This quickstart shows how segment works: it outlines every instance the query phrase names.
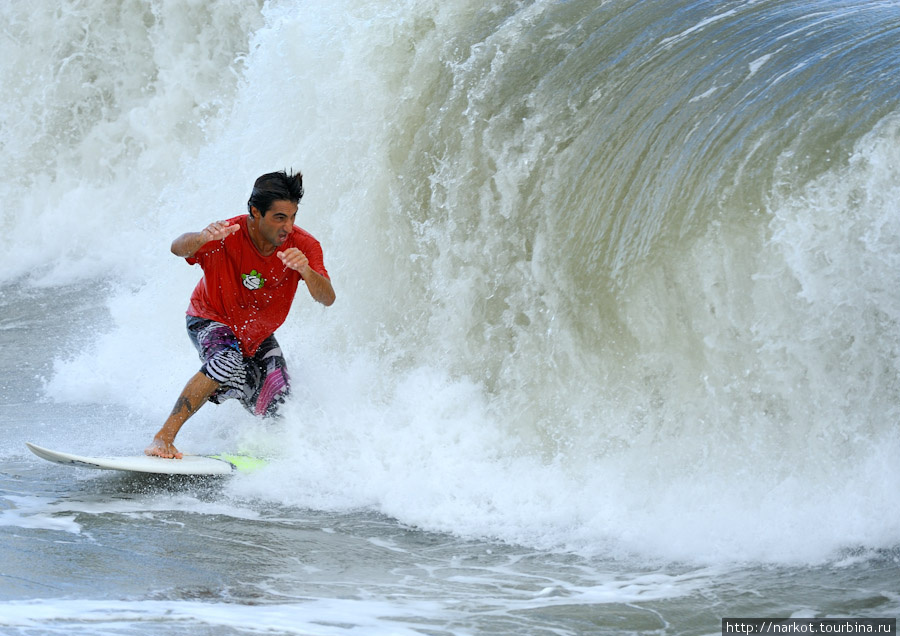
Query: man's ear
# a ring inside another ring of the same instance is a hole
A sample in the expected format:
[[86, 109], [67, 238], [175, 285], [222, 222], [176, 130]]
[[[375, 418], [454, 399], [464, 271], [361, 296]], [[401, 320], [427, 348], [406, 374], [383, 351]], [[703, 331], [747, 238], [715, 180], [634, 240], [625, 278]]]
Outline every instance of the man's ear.
[[260, 211], [254, 206], [250, 206], [249, 212], [250, 212], [251, 217], [258, 221], [261, 217]]

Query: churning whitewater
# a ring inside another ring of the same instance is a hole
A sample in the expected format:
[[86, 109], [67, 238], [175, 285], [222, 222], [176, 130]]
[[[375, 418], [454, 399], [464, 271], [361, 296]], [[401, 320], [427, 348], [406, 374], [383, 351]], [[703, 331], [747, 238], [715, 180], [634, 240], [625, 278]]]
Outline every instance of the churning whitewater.
[[254, 177], [270, 170], [302, 169], [306, 188], [297, 223], [320, 239], [339, 300], [330, 310], [298, 302], [279, 334], [296, 385], [283, 422], [269, 428], [230, 406], [204, 408], [180, 433], [181, 447], [196, 452], [248, 449], [277, 458], [267, 471], [228, 485], [234, 496], [320, 510], [370, 509], [423, 529], [587, 555], [620, 554], [694, 562], [820, 563], [856, 550], [892, 549], [900, 543], [898, 407], [900, 403], [900, 143], [900, 8], [895, 2], [767, 1], [375, 2], [89, 1], [73, 4], [11, 2], [3, 8], [2, 198], [0, 273], [4, 285], [82, 289], [105, 307], [102, 318], [74, 318], [51, 369], [40, 378], [42, 398], [64, 405], [112, 404], [132, 414], [115, 432], [79, 429], [68, 437], [69, 448], [139, 453], [167, 413], [183, 382], [199, 366], [182, 327], [187, 298], [200, 273], [167, 253], [172, 237], [242, 212]]

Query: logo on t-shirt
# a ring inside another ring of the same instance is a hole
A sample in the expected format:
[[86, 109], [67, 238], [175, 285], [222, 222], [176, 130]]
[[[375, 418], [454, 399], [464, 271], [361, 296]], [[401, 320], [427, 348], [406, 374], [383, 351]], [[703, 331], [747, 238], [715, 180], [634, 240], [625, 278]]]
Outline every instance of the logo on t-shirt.
[[254, 290], [262, 288], [266, 280], [254, 269], [248, 274], [241, 274], [243, 285], [250, 290]]

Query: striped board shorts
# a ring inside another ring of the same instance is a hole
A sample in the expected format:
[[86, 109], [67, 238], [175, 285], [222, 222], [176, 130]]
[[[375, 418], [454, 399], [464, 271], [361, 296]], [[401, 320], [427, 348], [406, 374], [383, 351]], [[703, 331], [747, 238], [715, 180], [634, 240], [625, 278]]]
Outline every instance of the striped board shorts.
[[219, 383], [220, 387], [208, 400], [217, 404], [227, 399], [238, 399], [245, 408], [256, 416], [270, 417], [275, 415], [290, 391], [290, 381], [282, 352], [273, 334], [264, 340], [252, 357], [244, 357], [237, 338], [229, 326], [211, 320], [187, 315], [187, 328], [189, 337], [197, 349], [203, 364], [200, 370], [203, 374]]

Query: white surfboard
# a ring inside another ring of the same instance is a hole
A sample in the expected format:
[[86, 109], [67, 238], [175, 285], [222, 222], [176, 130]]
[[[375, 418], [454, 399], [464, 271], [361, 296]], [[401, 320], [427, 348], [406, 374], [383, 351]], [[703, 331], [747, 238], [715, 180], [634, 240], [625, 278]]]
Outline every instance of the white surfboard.
[[248, 472], [262, 467], [266, 462], [260, 459], [246, 456], [230, 455], [205, 456], [185, 454], [182, 459], [167, 459], [143, 455], [133, 456], [84, 456], [51, 450], [26, 442], [27, 447], [37, 456], [54, 463], [85, 468], [107, 470], [172, 475], [228, 475], [235, 471]]

